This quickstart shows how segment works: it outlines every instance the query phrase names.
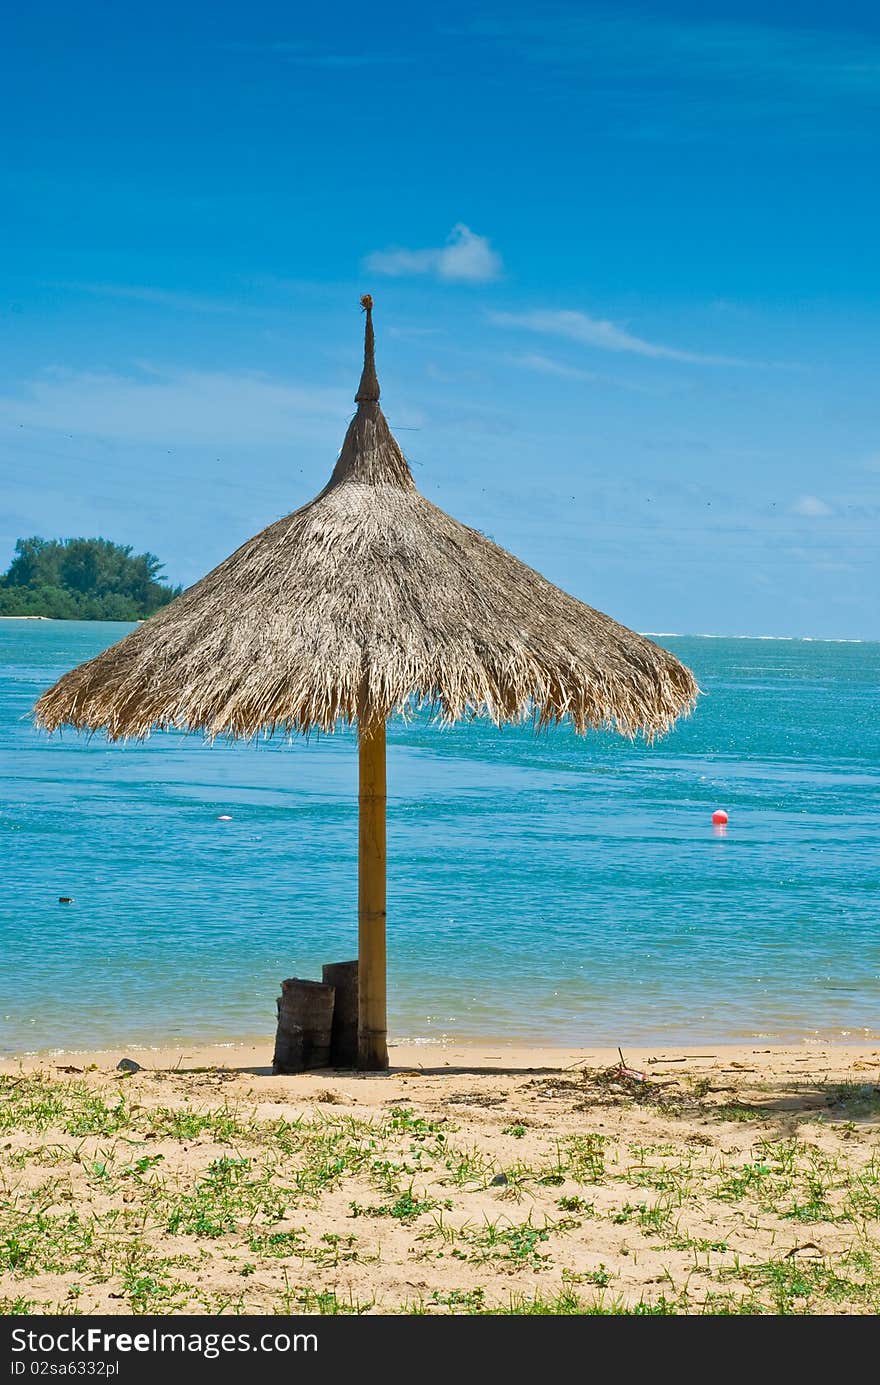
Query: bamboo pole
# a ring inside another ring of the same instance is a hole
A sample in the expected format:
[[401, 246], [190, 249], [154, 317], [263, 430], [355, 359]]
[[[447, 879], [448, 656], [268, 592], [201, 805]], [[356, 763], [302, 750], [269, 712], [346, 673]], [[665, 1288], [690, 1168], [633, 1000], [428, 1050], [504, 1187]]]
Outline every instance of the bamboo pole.
[[358, 885], [359, 941], [358, 1068], [362, 1070], [384, 1070], [388, 1068], [386, 1002], [386, 730], [384, 724], [359, 735], [359, 868]]

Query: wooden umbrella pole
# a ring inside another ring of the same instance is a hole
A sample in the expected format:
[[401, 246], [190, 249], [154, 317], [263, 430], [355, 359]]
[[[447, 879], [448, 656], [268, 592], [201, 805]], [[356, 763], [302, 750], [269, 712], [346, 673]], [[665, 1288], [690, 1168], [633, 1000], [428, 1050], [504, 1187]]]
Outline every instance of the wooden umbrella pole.
[[359, 951], [358, 1068], [362, 1070], [384, 1070], [388, 1068], [386, 1001], [386, 730], [384, 723], [359, 735]]

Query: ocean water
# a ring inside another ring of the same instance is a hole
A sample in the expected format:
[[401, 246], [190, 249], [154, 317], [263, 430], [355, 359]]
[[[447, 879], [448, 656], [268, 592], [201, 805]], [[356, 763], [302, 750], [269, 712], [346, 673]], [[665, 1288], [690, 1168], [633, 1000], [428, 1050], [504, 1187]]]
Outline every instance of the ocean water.
[[[658, 637], [693, 668], [705, 693], [693, 717], [652, 748], [600, 734], [580, 740], [565, 727], [537, 735], [529, 726], [497, 730], [483, 721], [445, 730], [422, 719], [389, 727], [389, 976], [391, 1037], [430, 1041], [448, 1037], [614, 1045], [880, 1036], [880, 644], [684, 637]], [[320, 964], [356, 953], [356, 743], [348, 731], [299, 743], [215, 744], [171, 733], [131, 746], [36, 732], [27, 716], [36, 696], [66, 669], [98, 652], [130, 628], [106, 623], [0, 621], [0, 956], [0, 1048], [8, 1052], [220, 1040], [272, 1033], [279, 981], [287, 975], [320, 975]], [[731, 815], [726, 832], [711, 826], [716, 806]]]

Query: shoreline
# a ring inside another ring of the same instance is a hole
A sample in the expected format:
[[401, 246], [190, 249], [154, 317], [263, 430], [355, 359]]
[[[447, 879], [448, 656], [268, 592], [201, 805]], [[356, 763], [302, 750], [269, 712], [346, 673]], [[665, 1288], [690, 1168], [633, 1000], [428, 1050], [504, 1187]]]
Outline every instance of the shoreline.
[[[620, 1063], [617, 1046], [535, 1043], [486, 1039], [389, 1042], [389, 1069], [387, 1073], [362, 1073], [326, 1067], [283, 1076], [282, 1080], [306, 1079], [321, 1076], [389, 1078], [401, 1072], [457, 1070], [479, 1072], [528, 1071], [584, 1067], [609, 1068]], [[122, 1058], [135, 1056], [144, 1072], [203, 1072], [212, 1070], [258, 1076], [272, 1075], [273, 1038], [264, 1035], [225, 1041], [147, 1045], [132, 1044], [101, 1048], [41, 1050], [0, 1056], [0, 1073], [35, 1072], [54, 1065], [58, 1070], [110, 1072]], [[806, 1039], [772, 1043], [760, 1039], [708, 1042], [701, 1044], [652, 1043], [630, 1044], [623, 1050], [627, 1066], [639, 1069], [670, 1062], [696, 1063], [701, 1069], [748, 1060], [751, 1067], [775, 1071], [782, 1060], [809, 1061], [827, 1059], [827, 1066], [842, 1071], [868, 1054], [878, 1054], [878, 1077], [880, 1081], [880, 1039]]]
[[[224, 1057], [256, 1053], [267, 1054], [270, 1063], [275, 1039], [274, 1029], [253, 1033], [237, 1033], [231, 1037], [162, 1035], [154, 1038], [124, 1038], [53, 1046], [0, 1048], [0, 1071], [6, 1071], [10, 1064], [36, 1064], [67, 1059], [103, 1067], [128, 1055], [142, 1059], [145, 1068], [185, 1059], [204, 1065], [224, 1066]], [[880, 1047], [880, 1031], [854, 1030], [807, 1030], [749, 1034], [738, 1032], [720, 1037], [698, 1033], [683, 1040], [678, 1034], [620, 1035], [619, 1042], [628, 1061], [631, 1055], [673, 1052], [694, 1057], [718, 1050], [730, 1056], [734, 1051], [764, 1053], [815, 1052], [821, 1049], [858, 1053]], [[431, 1054], [446, 1056], [450, 1051], [469, 1053], [491, 1050], [502, 1056], [540, 1054], [543, 1060], [573, 1054], [610, 1056], [618, 1061], [618, 1034], [611, 1043], [597, 1040], [583, 1042], [523, 1035], [440, 1032], [427, 1037], [390, 1034], [387, 1045], [392, 1059], [398, 1053], [409, 1066], [419, 1053], [426, 1062]]]

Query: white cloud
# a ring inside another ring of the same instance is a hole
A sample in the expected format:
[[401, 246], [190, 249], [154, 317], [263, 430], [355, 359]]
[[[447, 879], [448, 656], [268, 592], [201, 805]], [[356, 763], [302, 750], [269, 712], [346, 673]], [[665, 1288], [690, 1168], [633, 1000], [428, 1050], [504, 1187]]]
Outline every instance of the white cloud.
[[323, 437], [331, 423], [338, 431], [351, 411], [351, 391], [303, 387], [254, 372], [181, 371], [142, 366], [136, 374], [98, 373], [56, 369], [25, 383], [17, 395], [0, 396], [0, 423], [55, 432], [75, 433], [130, 442], [210, 444], [287, 441], [306, 435]]
[[583, 370], [538, 353], [528, 353], [515, 358], [515, 363], [522, 367], [539, 373], [557, 376], [563, 378], [592, 382], [598, 381], [603, 378], [597, 373]]
[[606, 374], [583, 369], [540, 353], [525, 353], [507, 358], [516, 366], [537, 373], [587, 383], [598, 383], [641, 394], [657, 395], [657, 388]]
[[600, 349], [618, 353], [629, 353], [681, 362], [720, 365], [745, 365], [751, 363], [735, 358], [718, 355], [698, 353], [650, 342], [607, 320], [593, 318], [578, 310], [535, 310], [523, 313], [492, 312], [489, 319], [498, 326], [523, 329], [538, 333], [563, 337]]
[[371, 253], [364, 261], [364, 267], [368, 271], [393, 277], [420, 275], [432, 275], [442, 280], [458, 282], [481, 283], [497, 279], [501, 273], [502, 261], [487, 237], [479, 236], [463, 223], [458, 223], [451, 231], [445, 246], [436, 248], [412, 249], [397, 247]]
[[816, 495], [806, 494], [800, 497], [793, 506], [793, 512], [799, 515], [807, 517], [827, 517], [834, 513], [832, 507]]

